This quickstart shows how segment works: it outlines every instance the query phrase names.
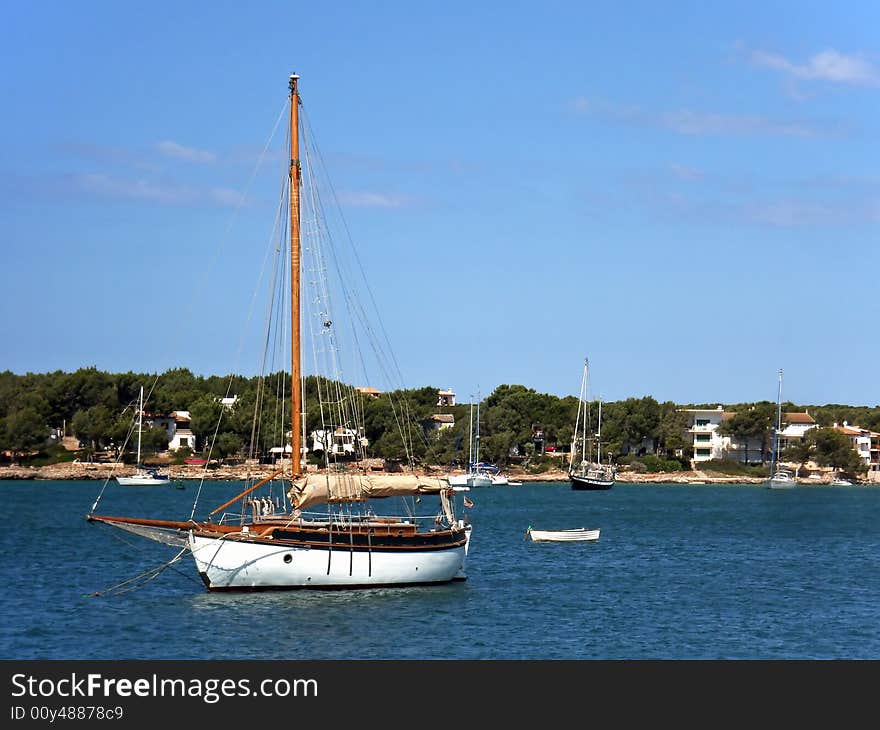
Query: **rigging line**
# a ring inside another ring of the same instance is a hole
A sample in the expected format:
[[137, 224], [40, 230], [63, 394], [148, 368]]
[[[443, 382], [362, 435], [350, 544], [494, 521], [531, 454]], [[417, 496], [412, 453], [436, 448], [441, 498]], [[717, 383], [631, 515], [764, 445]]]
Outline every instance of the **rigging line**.
[[[372, 334], [372, 328], [365, 315], [363, 308], [358, 305], [349, 291], [344, 290], [344, 300], [352, 322], [360, 321], [361, 327], [367, 334]], [[361, 345], [357, 327], [353, 327], [351, 332], [362, 371], [365, 377], [365, 382], [372, 382], [368, 373], [369, 369], [364, 358], [364, 349]], [[376, 347], [377, 340], [367, 338], [369, 343], [376, 357], [380, 370], [384, 372], [389, 383], [394, 382], [383, 362], [385, 356], [380, 348]], [[339, 262], [339, 258], [334, 252], [334, 260], [336, 264], [338, 273], [343, 276]]]
[[[321, 429], [323, 433], [322, 442], [324, 446], [324, 459], [326, 464], [328, 451], [326, 442], [328, 429], [328, 415], [325, 411], [324, 404], [324, 381], [320, 374], [322, 370], [319, 360], [318, 348], [314, 344], [318, 340], [315, 330], [316, 315], [314, 294], [305, 298], [306, 310], [306, 320], [308, 324], [310, 341], [313, 345], [310, 349], [313, 368], [316, 374], [314, 382], [316, 391]], [[313, 203], [307, 210], [313, 210], [314, 183], [308, 151], [308, 145], [303, 145], [306, 153], [303, 168], [305, 182], [302, 199], [306, 205]], [[319, 242], [309, 228], [307, 223], [305, 238], [307, 243], [306, 253], [311, 255], [313, 247]], [[314, 283], [309, 276], [308, 286], [314, 289]]]
[[[316, 277], [310, 282], [315, 291], [316, 301], [323, 304], [323, 312], [319, 311], [323, 318], [324, 329], [320, 332], [327, 335], [328, 345], [323, 351], [326, 356], [328, 372], [332, 373], [332, 382], [329, 387], [336, 392], [335, 408], [330, 416], [341, 425], [347, 424], [350, 418], [345, 408], [341, 389], [344, 376], [340, 360], [336, 330], [332, 325], [332, 314], [333, 310], [327, 278], [327, 267], [323, 250], [321, 220], [325, 222], [326, 237], [332, 250], [332, 241], [318, 193], [317, 176], [314, 171], [311, 151], [312, 147], [310, 137], [307, 139], [304, 130], [305, 170], [307, 177], [307, 186], [304, 201], [309, 204], [310, 216], [308, 220], [307, 237], [313, 242], [309, 250], [313, 257], [313, 269]], [[313, 341], [317, 341], [314, 335], [313, 323], [309, 322]]]
[[[270, 352], [275, 353], [278, 346], [278, 340], [283, 337], [284, 320], [280, 317], [277, 325], [273, 327], [273, 314], [277, 308], [276, 304], [282, 297], [282, 288], [279, 284], [279, 277], [284, 282], [284, 264], [286, 260], [286, 251], [281, 242], [287, 231], [285, 211], [285, 189], [286, 183], [283, 178], [276, 217], [276, 226], [273, 232], [273, 247], [270, 295], [267, 299], [265, 316], [266, 326], [266, 335], [264, 339], [260, 367], [261, 376], [258, 382], [258, 390], [251, 427], [250, 455], [253, 457], [259, 431], [259, 423], [263, 405], [265, 392], [264, 381], [267, 374], [267, 366], [270, 359]], [[272, 331], [276, 332], [276, 339], [272, 340]]]
[[[189, 551], [189, 546], [183, 548], [170, 560], [160, 565], [147, 570], [130, 578], [113, 585], [102, 591], [97, 591], [89, 595], [89, 597], [101, 597], [109, 595], [121, 595], [131, 591], [142, 586], [158, 577], [165, 570], [181, 560], [184, 554]], [[191, 576], [173, 569], [179, 574], [195, 582]]]
[[[230, 392], [244, 347], [245, 333], [248, 329], [248, 324], [252, 321], [258, 292], [261, 288], [260, 284], [265, 277], [267, 266], [271, 258], [271, 252], [278, 244], [270, 244], [264, 255], [259, 276], [251, 296], [251, 299], [244, 325], [239, 340], [237, 351], [227, 385], [227, 397]], [[279, 203], [269, 240], [274, 242], [280, 225], [279, 221], [283, 221], [283, 204]], [[223, 416], [222, 407], [212, 437], [209, 452], [209, 459], [214, 450]], [[190, 518], [191, 520], [195, 513], [207, 472], [207, 463], [202, 478], [196, 493]], [[268, 148], [275, 136], [281, 118], [280, 115], [276, 122], [269, 140], [264, 148], [260, 158], [261, 162]], [[251, 449], [253, 449], [253, 437], [252, 439]]]
[[[325, 237], [333, 244], [325, 225], [326, 234], [322, 235], [321, 216], [318, 212], [323, 210], [320, 200], [309, 140], [304, 129], [303, 133], [305, 158], [304, 162], [305, 186], [303, 200], [308, 213], [306, 217], [306, 238], [309, 243], [307, 251], [310, 269], [309, 286], [314, 293], [307, 299], [309, 331], [313, 346], [311, 350], [315, 373], [328, 372], [332, 378], [316, 377], [315, 381], [322, 429], [324, 433], [325, 463], [329, 465], [331, 429], [333, 425], [349, 425], [351, 418], [346, 407], [346, 400], [341, 391], [343, 378], [336, 329], [332, 324], [332, 309], [323, 242]], [[319, 317], [321, 322], [320, 337], [314, 329]], [[317, 347], [321, 339], [326, 339], [326, 347]], [[323, 369], [319, 362], [319, 353], [326, 365]], [[336, 393], [332, 400], [329, 393]]]
[[[114, 473], [121, 460], [124, 459], [124, 453], [133, 435], [137, 422], [137, 418], [133, 418], [127, 432], [116, 459], [111, 466], [110, 472], [105, 478], [99, 493], [94, 502], [91, 509], [91, 513], [95, 513], [94, 512], [102, 498], [107, 487], [114, 477]], [[123, 410], [120, 416], [124, 415], [126, 411], [134, 405], [135, 401], [131, 401]], [[158, 379], [158, 374], [153, 382], [153, 386], [151, 386], [150, 393], [152, 393], [152, 387], [154, 387]]]
[[[277, 317], [275, 327], [272, 326], [274, 311], [283, 311], [283, 302], [288, 283], [289, 268], [287, 264], [289, 251], [281, 242], [287, 237], [288, 216], [284, 215], [282, 219], [282, 229], [275, 251], [275, 267], [272, 279], [273, 287], [266, 318], [267, 322], [267, 338], [261, 364], [261, 384], [270, 376], [269, 369], [270, 362], [276, 369], [274, 383], [275, 407], [272, 423], [279, 430], [269, 434], [274, 443], [280, 443], [284, 447], [285, 436], [284, 419], [284, 408], [286, 388], [285, 367], [279, 367], [278, 363], [287, 332], [288, 323], [285, 317]], [[255, 448], [262, 433], [262, 419], [257, 420], [257, 413], [261, 414], [264, 406], [266, 388], [263, 384], [258, 411], [255, 411], [255, 428], [252, 432], [252, 443]], [[287, 203], [286, 193], [287, 181], [286, 176], [282, 182], [280, 209], [285, 212]], [[269, 338], [270, 331], [274, 331], [274, 340]], [[282, 464], [285, 457], [282, 450]]]
[[[350, 230], [344, 217], [334, 187], [328, 176], [328, 186], [338, 209], [340, 220], [349, 242], [350, 248], [352, 249], [353, 257], [359, 268], [366, 290], [373, 305], [374, 310], [378, 314], [378, 309], [364, 269], [356, 248], [353, 243]], [[391, 359], [400, 379], [399, 382], [403, 383], [403, 377], [396, 359], [390, 347], [390, 341], [383, 323], [381, 316], [377, 316], [382, 333], [390, 352]], [[315, 151], [322, 165], [326, 170], [326, 166], [317, 144], [315, 144]], [[304, 122], [311, 132], [311, 124], [304, 110], [303, 115]], [[316, 137], [312, 132], [311, 137]]]
[[[342, 291], [343, 297], [351, 322], [360, 324], [361, 328], [369, 334], [373, 333], [373, 329], [364, 309], [353, 295], [353, 291], [343, 287]], [[341, 255], [332, 244], [332, 237], [328, 237], [333, 260], [337, 274], [342, 282], [352, 278], [345, 274], [345, 256]], [[378, 340], [373, 334], [374, 339], [368, 340], [380, 367], [384, 371], [389, 384], [394, 382], [383, 362], [386, 356], [378, 346]], [[360, 345], [356, 326], [351, 333], [356, 346], [362, 370], [365, 376], [365, 382], [371, 382], [363, 355], [363, 349]], [[329, 231], [327, 224], [327, 215], [322, 203], [318, 200], [314, 207], [317, 214], [320, 209], [321, 218], [325, 223], [325, 228]], [[341, 210], [337, 202], [337, 210], [341, 219]], [[316, 151], [316, 155], [321, 158], [316, 146], [312, 145]], [[328, 187], [332, 189], [328, 176]], [[365, 278], [362, 270], [362, 278]]]
[[[215, 251], [214, 257], [202, 271], [202, 279], [196, 288], [196, 292], [203, 288], [209, 273], [214, 267], [220, 252], [245, 201], [258, 171], [262, 166], [268, 149], [276, 133], [281, 120], [285, 115], [287, 104], [286, 100], [277, 118], [267, 141], [252, 170], [250, 178], [245, 187], [245, 192], [240, 198], [227, 223], [223, 238]], [[96, 509], [112, 476], [111, 472], [93, 505], [92, 512]], [[149, 389], [147, 400], [151, 397], [160, 376], [157, 372]], [[188, 318], [193, 309], [197, 297], [195, 294], [190, 301]], [[131, 436], [131, 430], [123, 445], [123, 452]], [[178, 328], [176, 336], [179, 342], [182, 328]], [[197, 503], [201, 488], [201, 483], [195, 499]], [[172, 345], [172, 351], [177, 351], [176, 347]], [[196, 509], [193, 505], [193, 514]], [[242, 348], [240, 345], [239, 354]]]
[[[240, 195], [227, 223], [222, 236], [216, 246], [212, 257], [205, 266], [201, 268], [201, 277], [194, 289], [186, 313], [179, 321], [187, 321], [191, 319], [195, 304], [201, 297], [201, 292], [205, 287], [211, 273], [214, 269], [222, 251], [228, 241], [230, 233], [242, 207], [248, 198], [251, 188], [259, 170], [262, 166], [269, 148], [287, 108], [287, 101], [285, 96], [285, 102], [277, 117], [270, 134], [259, 156], [252, 169], [250, 177], [245, 186], [244, 192]], [[183, 327], [179, 327], [171, 344], [171, 352], [176, 353], [180, 351], [180, 341], [183, 335]]]
[[[390, 398], [392, 409], [398, 429], [402, 436], [407, 457], [412, 467], [413, 461], [413, 453], [411, 423], [408, 428], [404, 428], [401, 422], [402, 414], [398, 412], [398, 408], [393, 398]], [[365, 310], [355, 302], [348, 291], [344, 289], [344, 298], [353, 319], [363, 319], [365, 331], [372, 332], [373, 330], [365, 314]], [[315, 176], [313, 172], [314, 166], [311, 160], [312, 156], [310, 150], [314, 149], [317, 157], [323, 162], [316, 145], [311, 140], [312, 135], [310, 133], [310, 143], [306, 148], [311, 189], [314, 195], [314, 184]], [[372, 346], [381, 368], [386, 374], [390, 375], [388, 368], [382, 364], [387, 356], [377, 345], [379, 340], [372, 340]], [[336, 265], [337, 271], [342, 279], [345, 279], [342, 269], [343, 258], [336, 253], [335, 249], [331, 246], [334, 255], [333, 259]], [[346, 227], [344, 226], [348, 235], [350, 246], [354, 253], [354, 257], [360, 268], [361, 278], [366, 282], [365, 273]], [[326, 220], [326, 214], [319, 202], [315, 202], [312, 207], [317, 213], [320, 208], [322, 219]], [[400, 371], [392, 352], [388, 363], [393, 366], [399, 375]], [[339, 209], [339, 203], [332, 186], [328, 180], [328, 184]], [[370, 295], [375, 310], [375, 301], [367, 281], [367, 290]], [[341, 395], [338, 390], [339, 386], [337, 376], [337, 384], [333, 387], [337, 387], [337, 400], [341, 402]], [[387, 334], [382, 326], [386, 344], [390, 347]], [[340, 370], [337, 359], [334, 370], [337, 374]], [[341, 409], [339, 413], [340, 421], [345, 420]], [[362, 367], [367, 370], [366, 365], [361, 354]], [[355, 328], [355, 339], [357, 339], [356, 330]], [[320, 249], [316, 250], [320, 255]], [[389, 378], [390, 382], [395, 379]], [[340, 219], [342, 217], [340, 209]]]
[[[244, 347], [245, 334], [252, 319], [257, 293], [260, 289], [260, 283], [264, 278], [271, 245], [264, 256], [257, 282], [252, 293], [249, 307], [239, 340], [237, 352], [233, 360], [232, 374], [230, 376], [229, 386], [231, 387], [232, 378], [237, 369]], [[258, 170], [261, 166], [287, 108], [286, 101], [274, 125], [271, 133], [258, 159], [246, 188], [246, 193], [249, 189]], [[207, 464], [195, 495], [190, 520], [195, 513], [200, 497], [207, 471]], [[215, 430], [209, 453], [212, 453], [222, 417], [222, 411]], [[272, 227], [273, 232], [278, 230], [282, 211], [279, 209]], [[218, 259], [219, 249], [214, 260]], [[213, 266], [213, 262], [207, 269], [210, 270]], [[272, 241], [274, 233], [269, 237]], [[228, 225], [227, 234], [230, 227]]]

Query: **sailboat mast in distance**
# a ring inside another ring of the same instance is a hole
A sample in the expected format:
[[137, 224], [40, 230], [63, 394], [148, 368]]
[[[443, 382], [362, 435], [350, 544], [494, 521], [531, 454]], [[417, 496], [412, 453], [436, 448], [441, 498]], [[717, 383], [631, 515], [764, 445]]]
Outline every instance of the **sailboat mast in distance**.
[[137, 463], [138, 468], [140, 468], [141, 462], [142, 425], [143, 423], [143, 386], [141, 386], [139, 396], [138, 425]]
[[778, 375], [777, 408], [776, 419], [773, 435], [773, 439], [771, 463], [771, 474], [773, 473], [777, 456], [778, 440], [778, 435], [781, 424], [781, 399], [783, 370], [779, 368]]
[[795, 487], [797, 483], [792, 473], [787, 469], [779, 467], [779, 435], [781, 428], [781, 401], [783, 372], [781, 368], [778, 372], [778, 386], [776, 420], [773, 430], [770, 477], [768, 484], [771, 489], [790, 488]]

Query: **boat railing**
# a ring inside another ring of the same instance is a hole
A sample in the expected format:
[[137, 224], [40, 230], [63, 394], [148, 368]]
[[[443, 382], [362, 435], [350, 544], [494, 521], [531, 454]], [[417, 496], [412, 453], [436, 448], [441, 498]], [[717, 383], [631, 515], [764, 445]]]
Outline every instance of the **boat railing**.
[[332, 523], [336, 525], [347, 525], [366, 524], [389, 525], [399, 524], [404, 525], [437, 523], [437, 515], [411, 515], [404, 517], [397, 515], [379, 515], [372, 513], [355, 514], [342, 512], [338, 512], [331, 514], [324, 512], [295, 512], [278, 512], [261, 515], [255, 518], [253, 514], [246, 515], [246, 519], [242, 523], [242, 514], [238, 512], [223, 512], [214, 523], [219, 525], [242, 524], [247, 525], [257, 520], [261, 523], [275, 522], [280, 525], [307, 524], [319, 525]]

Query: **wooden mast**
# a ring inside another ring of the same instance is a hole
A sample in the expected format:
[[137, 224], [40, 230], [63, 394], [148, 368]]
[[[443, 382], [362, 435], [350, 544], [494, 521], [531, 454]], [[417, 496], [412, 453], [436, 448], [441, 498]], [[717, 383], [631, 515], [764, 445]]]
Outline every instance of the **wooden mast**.
[[301, 476], [301, 413], [300, 312], [300, 189], [301, 169], [299, 157], [298, 116], [299, 97], [297, 83], [300, 76], [293, 74], [289, 77], [290, 101], [290, 155], [289, 178], [290, 238], [291, 262], [291, 453], [291, 477]]

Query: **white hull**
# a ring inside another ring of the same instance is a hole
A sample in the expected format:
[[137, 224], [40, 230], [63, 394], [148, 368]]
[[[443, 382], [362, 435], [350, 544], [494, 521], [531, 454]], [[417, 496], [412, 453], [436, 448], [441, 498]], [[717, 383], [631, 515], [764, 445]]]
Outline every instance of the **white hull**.
[[491, 477], [493, 486], [521, 486], [523, 482], [512, 481], [506, 476], [497, 474]]
[[234, 589], [361, 588], [384, 586], [444, 583], [464, 579], [467, 545], [437, 550], [406, 551], [350, 550], [341, 545], [332, 548], [276, 545], [264, 542], [249, 542], [201, 536], [190, 534], [189, 543], [198, 571], [210, 590]]
[[446, 478], [450, 486], [486, 487], [494, 486], [492, 477], [479, 474], [466, 474], [462, 475], [451, 475]]
[[791, 489], [796, 487], [797, 485], [795, 482], [775, 480], [771, 479], [768, 484], [769, 489]]
[[583, 528], [568, 530], [559, 530], [555, 531], [545, 530], [536, 530], [529, 528], [528, 533], [533, 541], [552, 541], [557, 542], [580, 541], [595, 541], [599, 539], [600, 533], [600, 529], [594, 529], [590, 530]]
[[117, 482], [121, 485], [126, 486], [154, 486], [167, 485], [171, 482], [168, 477], [157, 477], [150, 475], [143, 475], [137, 474], [130, 477], [116, 477]]
[[797, 486], [797, 482], [791, 474], [783, 471], [784, 472], [777, 472], [768, 480], [768, 487], [772, 489], [789, 489]]

